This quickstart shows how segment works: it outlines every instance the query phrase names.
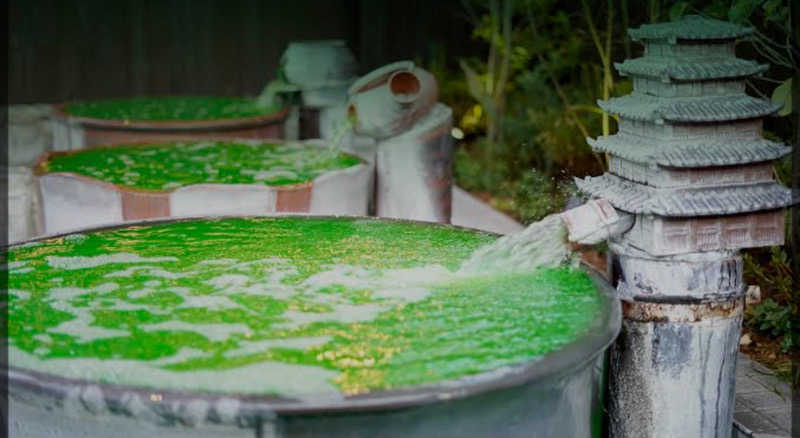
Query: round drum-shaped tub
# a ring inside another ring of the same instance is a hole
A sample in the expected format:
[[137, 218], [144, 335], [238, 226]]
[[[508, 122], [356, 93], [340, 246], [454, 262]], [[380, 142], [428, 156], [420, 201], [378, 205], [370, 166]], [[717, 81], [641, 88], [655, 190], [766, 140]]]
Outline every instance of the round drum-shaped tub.
[[10, 424], [14, 436], [347, 437], [600, 437], [602, 419], [599, 392], [603, 353], [620, 328], [620, 308], [606, 284], [582, 270], [566, 267], [511, 274], [470, 275], [458, 269], [474, 250], [496, 239], [495, 235], [446, 225], [372, 218], [300, 216], [198, 218], [142, 222], [48, 237], [9, 247], [9, 354]]
[[57, 151], [42, 155], [35, 169], [39, 187], [41, 222], [46, 233], [54, 233], [92, 226], [135, 220], [170, 217], [221, 215], [261, 215], [279, 212], [307, 213], [333, 215], [366, 215], [372, 192], [373, 164], [360, 158], [332, 150], [319, 141], [293, 142], [249, 140], [192, 140], [183, 142], [143, 143], [97, 147], [73, 151]]
[[289, 111], [281, 108], [262, 108], [252, 98], [193, 96], [170, 96], [168, 97], [136, 98], [77, 102], [55, 105], [53, 111], [53, 144], [55, 150], [73, 150], [91, 146], [144, 141], [165, 141], [188, 138], [242, 138], [259, 139], [284, 138], [284, 122]]

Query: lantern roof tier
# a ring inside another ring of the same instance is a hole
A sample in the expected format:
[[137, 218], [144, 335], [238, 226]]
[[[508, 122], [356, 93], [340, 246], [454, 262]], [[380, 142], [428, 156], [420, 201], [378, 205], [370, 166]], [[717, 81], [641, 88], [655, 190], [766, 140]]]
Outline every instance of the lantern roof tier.
[[721, 96], [685, 97], [659, 97], [634, 91], [628, 95], [614, 98], [604, 101], [598, 100], [598, 104], [605, 112], [636, 121], [646, 121], [658, 123], [671, 122], [720, 122], [763, 117], [776, 113], [782, 106], [744, 94]]
[[723, 21], [696, 15], [686, 15], [675, 21], [643, 25], [638, 28], [628, 30], [629, 35], [633, 41], [664, 41], [675, 44], [682, 40], [731, 40], [749, 36], [754, 33], [754, 29]]
[[587, 141], [595, 152], [606, 153], [634, 162], [645, 164], [655, 164], [662, 167], [681, 168], [695, 168], [738, 165], [776, 160], [791, 153], [791, 146], [761, 138], [703, 138], [695, 140], [667, 141], [660, 141], [656, 139], [622, 133], [610, 136], [602, 136], [595, 139], [587, 138]]
[[685, 217], [729, 215], [784, 208], [793, 204], [792, 191], [775, 182], [712, 187], [673, 189], [660, 189], [633, 182], [611, 174], [605, 174], [597, 177], [575, 178], [576, 184], [580, 190], [594, 197], [605, 198], [617, 209], [636, 214], [647, 214], [666, 217]]
[[736, 58], [721, 59], [699, 62], [681, 62], [676, 59], [662, 56], [645, 56], [639, 58], [626, 60], [621, 63], [615, 63], [615, 67], [621, 75], [651, 78], [665, 82], [684, 81], [716, 80], [746, 77], [760, 74], [769, 69], [767, 65], [748, 60]]

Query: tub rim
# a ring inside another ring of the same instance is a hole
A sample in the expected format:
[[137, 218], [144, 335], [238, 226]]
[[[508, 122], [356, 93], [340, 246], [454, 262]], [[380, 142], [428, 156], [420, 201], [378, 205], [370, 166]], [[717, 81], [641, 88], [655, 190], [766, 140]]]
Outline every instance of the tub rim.
[[[272, 418], [276, 416], [295, 416], [389, 411], [460, 400], [496, 391], [551, 381], [589, 365], [613, 343], [621, 328], [621, 304], [612, 288], [598, 271], [584, 264], [581, 269], [588, 274], [603, 298], [601, 309], [580, 338], [543, 356], [473, 375], [405, 388], [377, 391], [364, 394], [316, 397], [302, 400], [288, 397], [270, 395], [221, 392], [195, 392], [183, 390], [160, 390], [148, 387], [114, 384], [67, 378], [41, 372], [20, 369], [7, 363], [0, 364], [0, 369], [5, 369], [8, 379], [9, 396], [14, 389], [57, 402], [67, 399], [78, 388], [99, 387], [107, 404], [123, 406], [123, 398], [135, 395], [152, 411], [169, 420], [175, 420], [181, 407], [193, 402], [206, 402], [211, 406], [219, 400], [235, 400], [238, 404], [234, 423], [241, 425], [263, 418]], [[383, 222], [406, 223], [462, 230], [496, 236], [501, 234], [456, 225], [401, 219], [363, 216], [299, 214], [295, 213], [278, 213], [267, 215], [230, 215], [190, 216], [141, 220], [90, 227], [45, 235], [2, 246], [5, 251], [11, 248], [77, 233], [98, 232], [130, 227], [199, 220], [239, 218], [270, 218], [274, 217], [330, 219], [374, 220]], [[152, 395], [158, 395], [158, 401], [151, 400]], [[126, 415], [112, 410], [111, 414]]]
[[170, 132], [179, 131], [194, 132], [234, 130], [244, 128], [256, 127], [284, 120], [288, 116], [289, 108], [281, 108], [273, 112], [258, 116], [224, 119], [196, 120], [139, 120], [107, 119], [73, 115], [66, 112], [66, 106], [73, 102], [65, 102], [52, 105], [52, 117], [63, 122], [78, 124], [82, 126], [94, 129], [124, 131], [134, 131]]

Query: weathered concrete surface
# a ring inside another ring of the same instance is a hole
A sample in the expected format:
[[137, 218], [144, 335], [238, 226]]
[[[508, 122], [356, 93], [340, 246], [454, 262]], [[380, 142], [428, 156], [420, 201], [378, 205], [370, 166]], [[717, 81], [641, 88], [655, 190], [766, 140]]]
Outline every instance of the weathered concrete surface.
[[[623, 305], [623, 328], [611, 350], [608, 405], [611, 436], [618, 438], [659, 437], [707, 437], [726, 438], [731, 436], [735, 381], [734, 364], [736, 360], [744, 299], [740, 298], [732, 309], [718, 312], [708, 308], [698, 310], [691, 318], [684, 318], [684, 309], [690, 305], [633, 302]], [[663, 306], [662, 311], [636, 311], [636, 306]]]

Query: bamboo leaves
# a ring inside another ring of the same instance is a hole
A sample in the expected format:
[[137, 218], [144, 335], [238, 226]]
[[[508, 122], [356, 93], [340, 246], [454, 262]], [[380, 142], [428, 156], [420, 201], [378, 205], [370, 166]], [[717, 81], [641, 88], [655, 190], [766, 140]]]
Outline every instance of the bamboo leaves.
[[777, 114], [781, 116], [786, 116], [792, 113], [792, 78], [789, 79], [780, 84], [773, 92], [771, 100], [774, 103], [783, 105], [781, 109]]

